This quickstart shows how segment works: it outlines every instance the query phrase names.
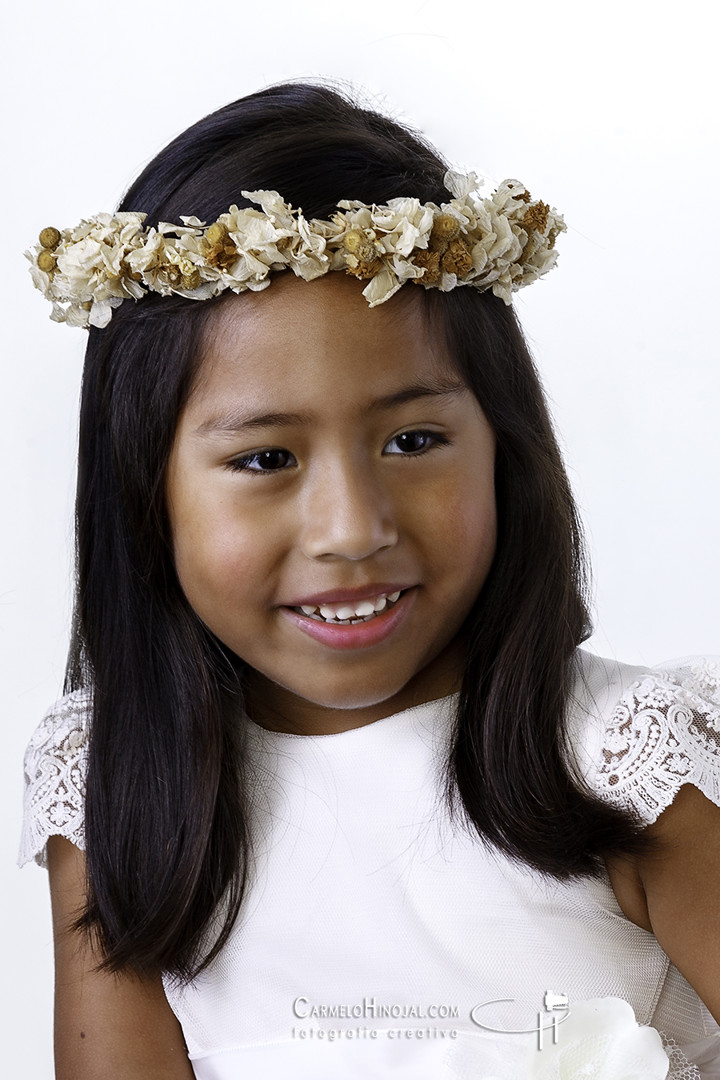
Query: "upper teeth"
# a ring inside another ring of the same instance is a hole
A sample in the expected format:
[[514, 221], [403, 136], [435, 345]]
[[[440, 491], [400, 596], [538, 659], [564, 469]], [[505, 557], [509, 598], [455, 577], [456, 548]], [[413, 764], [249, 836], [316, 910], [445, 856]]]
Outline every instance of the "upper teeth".
[[383, 611], [387, 606], [396, 602], [402, 593], [398, 591], [390, 594], [382, 594], [377, 597], [362, 600], [354, 604], [347, 602], [337, 604], [303, 605], [299, 609], [304, 615], [319, 617], [328, 621], [346, 622], [355, 619], [369, 618]]

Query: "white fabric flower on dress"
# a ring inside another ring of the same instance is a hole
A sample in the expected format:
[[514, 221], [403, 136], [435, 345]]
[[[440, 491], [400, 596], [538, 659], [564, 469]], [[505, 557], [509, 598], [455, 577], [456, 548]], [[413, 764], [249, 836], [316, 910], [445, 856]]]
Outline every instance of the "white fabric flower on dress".
[[[623, 999], [609, 997], [571, 1004], [569, 1015], [558, 1026], [558, 1041], [554, 1045], [550, 1031], [545, 1031], [542, 1051], [537, 1046], [537, 1036], [499, 1036], [466, 1041], [447, 1057], [449, 1069], [456, 1080], [669, 1080], [670, 1061], [659, 1033], [651, 1027], [638, 1025], [632, 1007]], [[688, 1079], [699, 1072], [690, 1066], [684, 1074]]]
[[561, 1034], [557, 1043], [548, 1045], [527, 1062], [531, 1069], [527, 1080], [576, 1080], [579, 1076], [586, 1080], [666, 1080], [669, 1068], [669, 1061], [658, 1032], [651, 1027], [638, 1025], [632, 1007], [626, 1002], [617, 998], [607, 998], [578, 1003], [572, 1006], [567, 1022], [560, 1028]]

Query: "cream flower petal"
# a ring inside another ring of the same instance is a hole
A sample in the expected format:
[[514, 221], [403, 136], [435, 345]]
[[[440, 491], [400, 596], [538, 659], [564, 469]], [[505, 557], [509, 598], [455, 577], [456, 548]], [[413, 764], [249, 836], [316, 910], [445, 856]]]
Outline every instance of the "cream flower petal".
[[369, 282], [367, 286], [363, 289], [363, 295], [368, 301], [371, 308], [376, 306], [390, 298], [401, 287], [401, 283], [388, 267], [383, 267]]
[[443, 182], [447, 190], [457, 199], [463, 199], [472, 192], [476, 191], [483, 185], [484, 181], [479, 181], [476, 173], [472, 172], [466, 174], [462, 174], [453, 170], [448, 170], [445, 174]]

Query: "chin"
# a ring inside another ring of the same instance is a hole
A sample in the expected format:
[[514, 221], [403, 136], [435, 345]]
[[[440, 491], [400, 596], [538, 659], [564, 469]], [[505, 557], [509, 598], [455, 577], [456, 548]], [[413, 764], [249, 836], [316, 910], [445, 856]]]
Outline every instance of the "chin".
[[256, 722], [283, 730], [288, 720], [293, 718], [286, 729], [295, 731], [302, 730], [308, 734], [323, 734], [334, 733], [361, 726], [401, 711], [413, 702], [405, 701], [404, 693], [408, 683], [399, 684], [394, 680], [378, 687], [377, 680], [371, 689], [365, 679], [360, 685], [349, 683], [333, 685], [332, 680], [324, 681], [322, 686], [280, 685], [254, 670], [248, 677], [250, 712]]
[[393, 700], [405, 690], [407, 684], [397, 685], [395, 683], [378, 687], [377, 683], [371, 688], [366, 683], [361, 686], [338, 686], [326, 685], [316, 690], [309, 688], [302, 688], [299, 692], [286, 688], [278, 688], [281, 694], [286, 694], [314, 706], [330, 710], [339, 710], [343, 711], [369, 709], [375, 708]]

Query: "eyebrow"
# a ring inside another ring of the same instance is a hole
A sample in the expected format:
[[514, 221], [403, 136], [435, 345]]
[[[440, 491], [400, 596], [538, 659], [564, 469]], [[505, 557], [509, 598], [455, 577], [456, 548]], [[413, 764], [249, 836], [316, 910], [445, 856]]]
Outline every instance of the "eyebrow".
[[[253, 413], [241, 408], [233, 408], [227, 412], [211, 417], [196, 428], [194, 434], [198, 436], [219, 435], [230, 436], [263, 428], [274, 427], [287, 427], [309, 425], [314, 421], [312, 414], [305, 412], [275, 412]], [[463, 394], [468, 390], [467, 386], [459, 380], [439, 379], [437, 381], [417, 382], [370, 401], [366, 408], [369, 413], [388, 411], [407, 403], [425, 398], [445, 398]]]

